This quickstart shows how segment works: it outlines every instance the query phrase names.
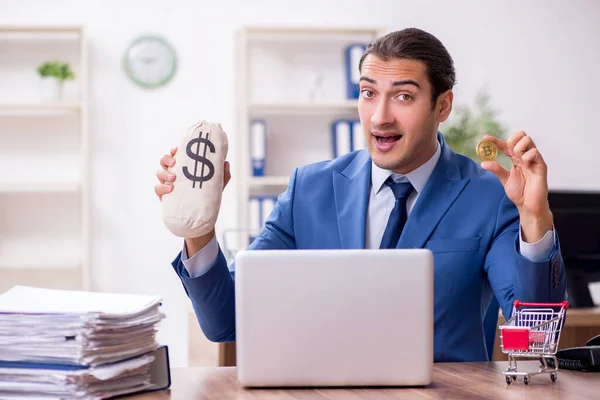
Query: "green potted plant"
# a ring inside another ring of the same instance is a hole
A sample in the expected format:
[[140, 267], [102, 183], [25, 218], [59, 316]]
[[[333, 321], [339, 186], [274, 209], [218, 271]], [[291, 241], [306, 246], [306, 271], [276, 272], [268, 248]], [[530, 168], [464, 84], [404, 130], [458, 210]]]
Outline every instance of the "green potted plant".
[[[452, 149], [456, 152], [464, 155], [479, 163], [482, 161], [476, 156], [476, 144], [486, 135], [494, 136], [499, 138], [505, 140], [506, 129], [498, 119], [499, 112], [491, 107], [490, 102], [490, 96], [484, 88], [476, 95], [475, 106], [473, 109], [465, 105], [460, 105], [454, 108], [451, 118], [440, 126], [440, 130], [443, 134], [445, 140]], [[511, 163], [509, 158], [499, 151], [496, 161], [506, 168], [510, 168]]]
[[65, 81], [74, 79], [75, 75], [71, 69], [68, 63], [56, 60], [51, 61], [47, 61], [41, 64], [36, 68], [41, 78], [41, 91], [42, 99], [46, 101], [56, 101], [62, 98], [63, 85]]

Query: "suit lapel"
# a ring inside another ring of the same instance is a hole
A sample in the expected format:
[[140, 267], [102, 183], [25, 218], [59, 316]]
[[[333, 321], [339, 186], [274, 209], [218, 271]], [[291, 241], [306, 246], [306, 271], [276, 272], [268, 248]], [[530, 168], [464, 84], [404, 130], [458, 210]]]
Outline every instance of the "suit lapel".
[[333, 176], [333, 182], [334, 196], [337, 215], [337, 219], [342, 249], [364, 249], [365, 245], [365, 239], [367, 210], [370, 190], [371, 170], [371, 161], [367, 151], [363, 149], [355, 158], [343, 172], [334, 171]]
[[422, 248], [440, 221], [465, 187], [469, 180], [468, 178], [461, 179], [457, 156], [445, 143], [442, 136], [438, 134], [442, 148], [439, 160], [410, 214], [396, 248]]

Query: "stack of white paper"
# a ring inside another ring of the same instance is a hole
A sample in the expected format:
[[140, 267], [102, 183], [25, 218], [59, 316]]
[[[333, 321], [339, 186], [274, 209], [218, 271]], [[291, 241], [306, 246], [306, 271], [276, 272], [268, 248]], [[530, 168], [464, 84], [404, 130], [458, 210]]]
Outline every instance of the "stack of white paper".
[[128, 360], [96, 367], [71, 367], [74, 369], [67, 369], [57, 365], [48, 365], [20, 363], [11, 364], [0, 362], [0, 398], [7, 399], [51, 398], [68, 399], [103, 399], [125, 394], [143, 391], [151, 387], [150, 376], [150, 365], [154, 358], [150, 355], [143, 355]]
[[66, 291], [16, 286], [0, 296], [0, 397], [18, 393], [26, 393], [38, 395], [43, 393], [63, 398], [103, 398], [140, 390], [150, 383], [149, 368], [153, 357], [145, 354], [157, 348], [156, 335], [158, 324], [165, 316], [160, 309], [160, 297], [152, 296]]

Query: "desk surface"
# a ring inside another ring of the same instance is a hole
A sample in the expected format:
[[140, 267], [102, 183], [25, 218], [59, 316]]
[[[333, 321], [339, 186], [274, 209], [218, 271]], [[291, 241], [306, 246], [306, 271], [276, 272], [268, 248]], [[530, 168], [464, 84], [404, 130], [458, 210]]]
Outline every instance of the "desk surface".
[[[487, 363], [435, 363], [433, 383], [426, 388], [342, 389], [242, 389], [236, 379], [236, 369], [232, 367], [210, 368], [173, 368], [172, 373], [172, 389], [128, 397], [134, 400], [193, 399], [281, 399], [355, 399], [448, 398], [528, 398], [545, 400], [564, 398], [598, 398], [600, 391], [600, 373], [588, 373], [560, 370], [557, 382], [552, 383], [548, 374], [533, 376], [528, 386], [524, 385], [522, 378], [510, 385], [506, 385], [502, 370], [507, 367], [507, 362], [491, 362]], [[526, 361], [518, 364], [522, 371], [535, 371], [539, 364], [535, 361]]]

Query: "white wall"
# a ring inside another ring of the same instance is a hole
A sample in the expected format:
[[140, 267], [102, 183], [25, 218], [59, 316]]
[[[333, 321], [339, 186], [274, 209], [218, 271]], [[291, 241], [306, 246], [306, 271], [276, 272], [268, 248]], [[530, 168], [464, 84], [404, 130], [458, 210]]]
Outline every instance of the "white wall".
[[[414, 26], [430, 31], [441, 39], [454, 57], [459, 81], [456, 91], [456, 101], [470, 103], [477, 90], [485, 84], [491, 91], [494, 106], [502, 110], [501, 117], [511, 131], [523, 129], [535, 139], [550, 167], [550, 186], [556, 188], [600, 189], [596, 156], [600, 142], [595, 123], [595, 113], [600, 85], [596, 67], [600, 64], [600, 2], [592, 0], [564, 1], [423, 1], [373, 0], [231, 1], [138, 0], [134, 1], [86, 1], [0, 0], [0, 24], [83, 24], [87, 28], [90, 64], [90, 127], [92, 158], [92, 274], [96, 290], [162, 294], [168, 318], [162, 325], [161, 340], [170, 345], [174, 365], [185, 365], [187, 352], [186, 298], [180, 283], [169, 264], [181, 247], [181, 241], [170, 234], [162, 223], [160, 205], [153, 192], [159, 157], [175, 144], [188, 126], [199, 119], [220, 121], [233, 139], [235, 126], [233, 73], [234, 31], [242, 25], [272, 24], [333, 25], [376, 25], [391, 30]], [[123, 74], [122, 58], [127, 45], [136, 35], [149, 32], [163, 34], [174, 46], [179, 55], [179, 68], [173, 81], [161, 90], [147, 91], [132, 85]], [[235, 181], [225, 191], [218, 228], [235, 227]], [[237, 150], [232, 142], [231, 155]]]

